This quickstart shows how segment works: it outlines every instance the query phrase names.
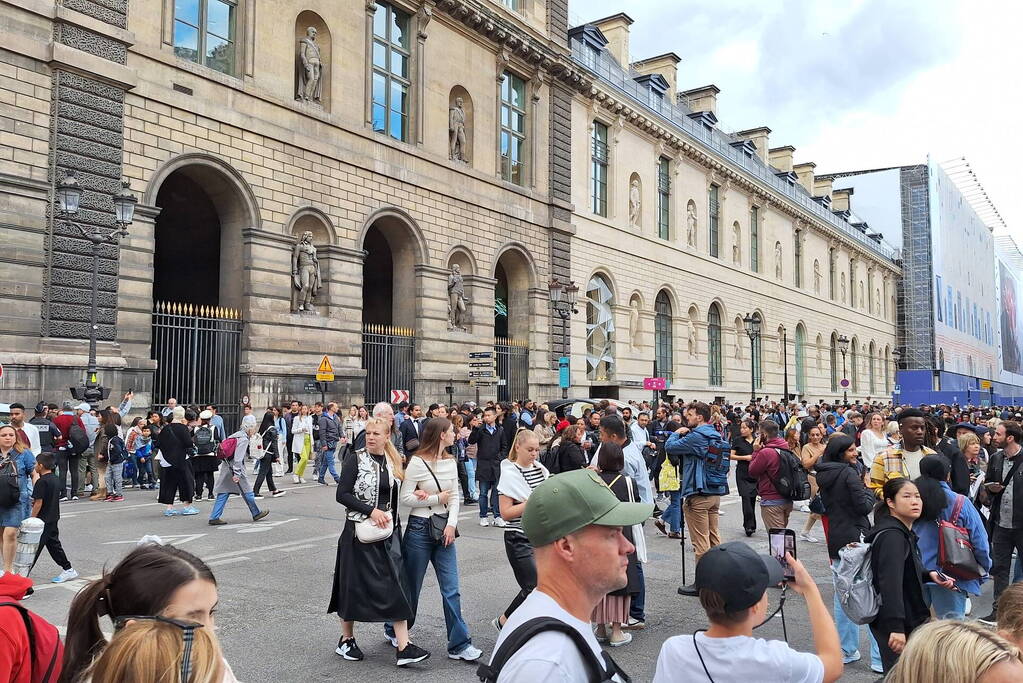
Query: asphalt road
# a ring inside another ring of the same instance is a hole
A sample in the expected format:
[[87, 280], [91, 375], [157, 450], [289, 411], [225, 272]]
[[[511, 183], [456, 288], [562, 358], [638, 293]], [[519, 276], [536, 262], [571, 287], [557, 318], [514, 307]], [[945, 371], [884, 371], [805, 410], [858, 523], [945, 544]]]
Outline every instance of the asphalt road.
[[[59, 570], [44, 551], [32, 577], [39, 583], [28, 606], [63, 629], [71, 600], [84, 581], [117, 562], [144, 534], [155, 534], [200, 556], [212, 566], [219, 584], [218, 633], [227, 658], [241, 682], [320, 681], [360, 675], [364, 680], [395, 681], [411, 675], [394, 667], [394, 653], [377, 624], [357, 624], [356, 637], [367, 658], [362, 662], [347, 662], [334, 654], [340, 623], [326, 611], [343, 508], [335, 502], [335, 488], [313, 485], [285, 486], [288, 495], [259, 502], [272, 512], [260, 523], [252, 523], [243, 501], [232, 496], [225, 514], [226, 526], [210, 527], [206, 522], [212, 502], [200, 502], [200, 516], [164, 518], [154, 492], [127, 490], [124, 503], [78, 501], [62, 506], [61, 535], [68, 556], [84, 578], [60, 585], [48, 582]], [[680, 544], [657, 534], [648, 523], [649, 562], [645, 567], [647, 591], [647, 625], [629, 645], [611, 651], [617, 662], [637, 681], [651, 681], [659, 647], [667, 637], [707, 626], [697, 599], [677, 596], [680, 579]], [[497, 636], [489, 621], [503, 609], [518, 590], [504, 553], [501, 529], [478, 527], [476, 507], [462, 511], [458, 544], [463, 612], [476, 645], [489, 657]], [[446, 658], [443, 615], [436, 580], [430, 572], [425, 582], [413, 641], [432, 652], [432, 658], [413, 667], [417, 681], [474, 681], [474, 665]], [[784, 610], [790, 645], [805, 652], [814, 649], [803, 598], [791, 593]], [[798, 555], [816, 578], [829, 608], [833, 597], [825, 545], [799, 542]], [[737, 497], [727, 497], [722, 503], [725, 514], [719, 519], [723, 540], [744, 540]], [[879, 677], [869, 671], [869, 645], [864, 635], [861, 650], [864, 659], [846, 667], [844, 681], [875, 681]], [[782, 622], [778, 617], [755, 632], [759, 637], [782, 639]], [[991, 584], [986, 585], [986, 595], [974, 600], [974, 617], [989, 612]], [[766, 532], [761, 531], [747, 541], [761, 552], [767, 553]], [[807, 515], [795, 511], [790, 526], [800, 532]], [[687, 543], [686, 558], [691, 581], [693, 556]], [[824, 537], [818, 524], [815, 535]]]

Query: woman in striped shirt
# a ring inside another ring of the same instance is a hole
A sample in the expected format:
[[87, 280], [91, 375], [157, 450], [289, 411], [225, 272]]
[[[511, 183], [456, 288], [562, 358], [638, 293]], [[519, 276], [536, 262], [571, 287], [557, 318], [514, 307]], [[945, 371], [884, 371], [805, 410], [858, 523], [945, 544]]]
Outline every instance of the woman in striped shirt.
[[536, 433], [525, 428], [519, 428], [506, 460], [501, 461], [500, 476], [498, 487], [501, 517], [506, 521], [504, 540], [506, 553], [520, 590], [506, 610], [491, 622], [499, 631], [508, 618], [528, 596], [537, 585], [537, 574], [532, 545], [521, 529], [521, 517], [531, 492], [551, 475], [539, 461], [540, 444]]

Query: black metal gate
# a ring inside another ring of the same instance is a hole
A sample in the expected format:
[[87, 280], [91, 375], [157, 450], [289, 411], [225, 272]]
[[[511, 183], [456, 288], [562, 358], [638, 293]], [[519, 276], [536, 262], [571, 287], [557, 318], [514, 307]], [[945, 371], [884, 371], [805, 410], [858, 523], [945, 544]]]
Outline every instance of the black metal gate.
[[494, 345], [498, 380], [497, 395], [499, 401], [523, 400], [528, 398], [528, 346], [527, 342], [497, 337]]
[[154, 409], [161, 409], [169, 398], [175, 398], [179, 406], [215, 404], [229, 432], [238, 428], [241, 396], [239, 367], [242, 324], [240, 311], [218, 307], [158, 301], [153, 316], [152, 358], [158, 362], [154, 380], [153, 399]]
[[366, 373], [364, 394], [366, 403], [374, 403], [382, 401], [390, 401], [390, 391], [395, 390], [406, 390], [411, 394], [414, 390], [413, 366], [415, 338], [413, 329], [379, 324], [365, 324], [363, 328], [362, 343], [362, 366]]

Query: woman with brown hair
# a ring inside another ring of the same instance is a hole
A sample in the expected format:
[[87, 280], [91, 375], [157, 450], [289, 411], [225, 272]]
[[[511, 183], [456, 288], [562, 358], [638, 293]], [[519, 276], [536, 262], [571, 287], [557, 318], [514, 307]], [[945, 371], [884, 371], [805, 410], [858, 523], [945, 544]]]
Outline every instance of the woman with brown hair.
[[12, 425], [2, 425], [0, 429], [0, 474], [16, 474], [19, 485], [19, 498], [11, 504], [0, 508], [0, 527], [3, 531], [2, 542], [2, 550], [3, 568], [5, 572], [12, 572], [14, 558], [17, 547], [17, 534], [22, 521], [31, 515], [31, 493], [35, 459], [27, 444], [18, 438], [17, 430]]
[[[818, 487], [815, 472], [816, 465], [825, 452], [826, 446], [823, 439], [823, 428], [815, 425], [808, 433], [808, 441], [796, 452], [801, 461], [802, 467], [808, 472], [808, 479], [811, 486], [811, 500], [818, 494]], [[821, 517], [818, 513], [811, 511], [807, 519], [800, 536], [805, 542], [816, 543], [820, 540], [811, 535], [812, 528]]]
[[415, 616], [403, 570], [400, 519], [393, 513], [397, 510], [399, 483], [405, 478], [401, 458], [390, 439], [390, 423], [380, 418], [370, 418], [365, 425], [365, 445], [343, 460], [336, 498], [347, 510], [347, 518], [339, 541], [328, 613], [336, 613], [341, 621], [342, 633], [335, 652], [346, 660], [361, 661], [364, 657], [354, 638], [355, 621], [392, 623], [396, 641], [396, 665], [402, 666], [427, 659], [431, 654], [409, 642], [408, 625]]

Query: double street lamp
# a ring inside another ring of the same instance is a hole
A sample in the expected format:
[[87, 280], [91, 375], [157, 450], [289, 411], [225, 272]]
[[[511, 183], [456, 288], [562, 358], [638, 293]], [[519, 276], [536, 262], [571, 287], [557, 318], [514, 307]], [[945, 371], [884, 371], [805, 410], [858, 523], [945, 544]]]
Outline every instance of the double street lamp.
[[[572, 314], [577, 314], [576, 304], [579, 288], [573, 281], [569, 281], [567, 285], [563, 284], [555, 277], [550, 280], [548, 284], [550, 301], [555, 311], [563, 321], [567, 321]], [[562, 398], [567, 398], [568, 386], [567, 381], [562, 381], [562, 377], [568, 376], [568, 356], [560, 356], [559, 361], [559, 372], [561, 376], [558, 383], [562, 385]], [[569, 332], [566, 328], [564, 336], [567, 340]]]
[[755, 312], [746, 315], [743, 319], [744, 326], [751, 343], [751, 394], [750, 398], [751, 406], [756, 400], [756, 396], [757, 340], [760, 338], [762, 321], [760, 315]]
[[840, 335], [836, 340], [838, 348], [842, 355], [842, 365], [843, 369], [842, 376], [842, 380], [845, 384], [843, 387], [843, 403], [848, 404], [848, 384], [846, 362], [846, 356], [849, 349], [850, 340], [844, 335]]
[[77, 399], [86, 401], [95, 406], [109, 395], [110, 390], [99, 385], [97, 374], [98, 291], [98, 267], [101, 247], [105, 244], [117, 244], [119, 239], [128, 235], [127, 226], [132, 223], [137, 197], [129, 190], [129, 182], [125, 179], [121, 181], [122, 190], [112, 196], [115, 213], [116, 229], [92, 225], [88, 229], [72, 220], [79, 212], [83, 190], [72, 171], [68, 171], [56, 189], [58, 204], [58, 217], [77, 228], [92, 245], [92, 290], [89, 335], [89, 354], [87, 375], [81, 386], [71, 388], [72, 395]]

